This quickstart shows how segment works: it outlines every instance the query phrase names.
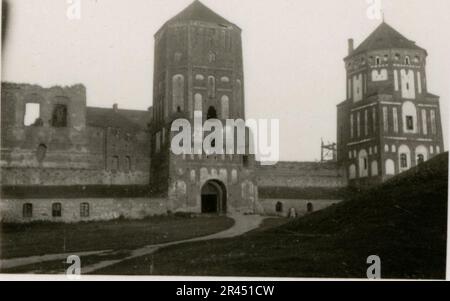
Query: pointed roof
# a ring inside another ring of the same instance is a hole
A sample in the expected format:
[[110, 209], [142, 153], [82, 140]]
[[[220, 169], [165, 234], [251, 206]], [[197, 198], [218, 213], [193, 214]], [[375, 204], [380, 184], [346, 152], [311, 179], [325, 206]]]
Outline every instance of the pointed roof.
[[167, 22], [184, 21], [201, 21], [220, 24], [229, 25], [235, 25], [228, 21], [200, 2], [200, 1], [196, 0], [182, 11], [174, 17]]
[[373, 50], [394, 48], [407, 49], [412, 49], [425, 50], [417, 45], [414, 41], [408, 39], [392, 27], [383, 21], [368, 38], [367, 38], [353, 51], [352, 55], [363, 52], [369, 50]]

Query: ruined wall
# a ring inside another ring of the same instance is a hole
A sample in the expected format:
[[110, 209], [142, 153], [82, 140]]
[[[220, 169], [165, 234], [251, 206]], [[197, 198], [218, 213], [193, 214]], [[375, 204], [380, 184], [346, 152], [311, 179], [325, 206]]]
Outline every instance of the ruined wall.
[[[88, 159], [89, 153], [87, 148], [86, 129], [86, 116], [85, 112], [86, 100], [86, 91], [83, 85], [77, 85], [70, 87], [53, 87], [47, 89], [34, 85], [2, 83], [2, 131], [1, 166], [14, 167], [66, 168], [89, 168]], [[25, 109], [31, 104], [39, 106], [34, 124], [26, 124], [27, 114], [32, 114]]]
[[[86, 107], [86, 90], [81, 84], [70, 87], [59, 87], [43, 88], [35, 85], [2, 83], [1, 107], [2, 111], [1, 130], [1, 185], [43, 185], [47, 186], [64, 185], [118, 185], [149, 184], [150, 146], [149, 134], [145, 130], [150, 119], [150, 112], [144, 111], [118, 110], [117, 106], [109, 109]], [[28, 104], [36, 105], [38, 109], [30, 112]], [[33, 115], [33, 122], [29, 123], [29, 114]]]
[[[120, 217], [134, 219], [139, 219], [151, 216], [167, 214], [166, 199], [136, 198], [90, 198], [68, 199], [33, 199], [0, 199], [0, 222], [17, 223], [26, 223], [39, 221], [62, 222], [101, 221], [116, 219]], [[61, 204], [61, 216], [53, 217], [53, 205], [57, 203]], [[24, 217], [24, 206], [30, 206], [24, 204], [31, 204], [31, 217]]]

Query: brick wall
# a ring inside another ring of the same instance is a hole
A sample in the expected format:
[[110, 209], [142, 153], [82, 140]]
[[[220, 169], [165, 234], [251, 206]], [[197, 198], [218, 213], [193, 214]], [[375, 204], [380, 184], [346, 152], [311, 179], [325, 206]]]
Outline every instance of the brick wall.
[[[139, 219], [151, 216], [166, 214], [167, 210], [166, 206], [167, 202], [166, 199], [140, 198], [90, 198], [68, 199], [8, 199], [0, 199], [0, 221], [11, 223], [24, 223], [40, 221], [61, 222], [102, 221], [116, 219], [120, 217], [134, 219]], [[61, 217], [52, 217], [52, 205], [55, 203], [61, 203]], [[24, 204], [32, 204], [32, 217], [23, 217], [23, 208]], [[81, 217], [81, 203], [89, 203], [89, 217]]]

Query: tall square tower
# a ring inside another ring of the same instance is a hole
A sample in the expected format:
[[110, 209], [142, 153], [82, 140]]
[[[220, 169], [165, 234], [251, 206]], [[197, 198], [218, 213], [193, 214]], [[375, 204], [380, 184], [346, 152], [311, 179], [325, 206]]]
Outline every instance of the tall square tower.
[[171, 131], [172, 123], [178, 119], [186, 119], [194, 126], [194, 116], [202, 115], [203, 122], [209, 119], [220, 120], [223, 124], [228, 119], [245, 119], [244, 82], [241, 29], [223, 18], [197, 0], [169, 21], [155, 34], [154, 97], [153, 101], [152, 142], [151, 184], [160, 194], [168, 197], [170, 210], [209, 213], [224, 213], [232, 209], [253, 211], [258, 190], [253, 181], [252, 161], [246, 155], [221, 155], [193, 154], [175, 155], [171, 150], [171, 139], [175, 136]]

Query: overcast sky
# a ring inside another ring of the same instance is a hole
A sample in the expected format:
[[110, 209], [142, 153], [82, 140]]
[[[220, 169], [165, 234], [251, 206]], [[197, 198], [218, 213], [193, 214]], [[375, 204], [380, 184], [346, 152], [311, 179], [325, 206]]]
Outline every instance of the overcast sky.
[[[204, 4], [243, 29], [247, 117], [268, 118], [279, 118], [281, 122], [281, 160], [315, 160], [320, 158], [320, 139], [336, 141], [336, 105], [345, 98], [345, 72], [343, 60], [347, 53], [347, 39], [353, 37], [357, 45], [380, 24], [380, 20], [372, 20], [367, 17], [368, 0], [316, 0], [312, 1], [288, 0], [202, 0]], [[69, 20], [66, 14], [68, 5], [66, 0], [12, 0], [10, 6], [9, 30], [3, 46], [2, 61], [2, 81], [39, 84], [45, 86], [83, 83], [87, 88], [87, 101], [89, 106], [110, 107], [117, 102], [121, 108], [146, 109], [152, 105], [154, 34], [163, 23], [190, 4], [192, 0], [81, 0], [81, 19]], [[429, 92], [440, 95], [446, 136], [448, 105], [450, 94], [450, 71], [449, 60], [450, 48], [449, 27], [450, 0], [383, 0], [385, 18], [388, 23], [429, 52], [427, 72]]]

